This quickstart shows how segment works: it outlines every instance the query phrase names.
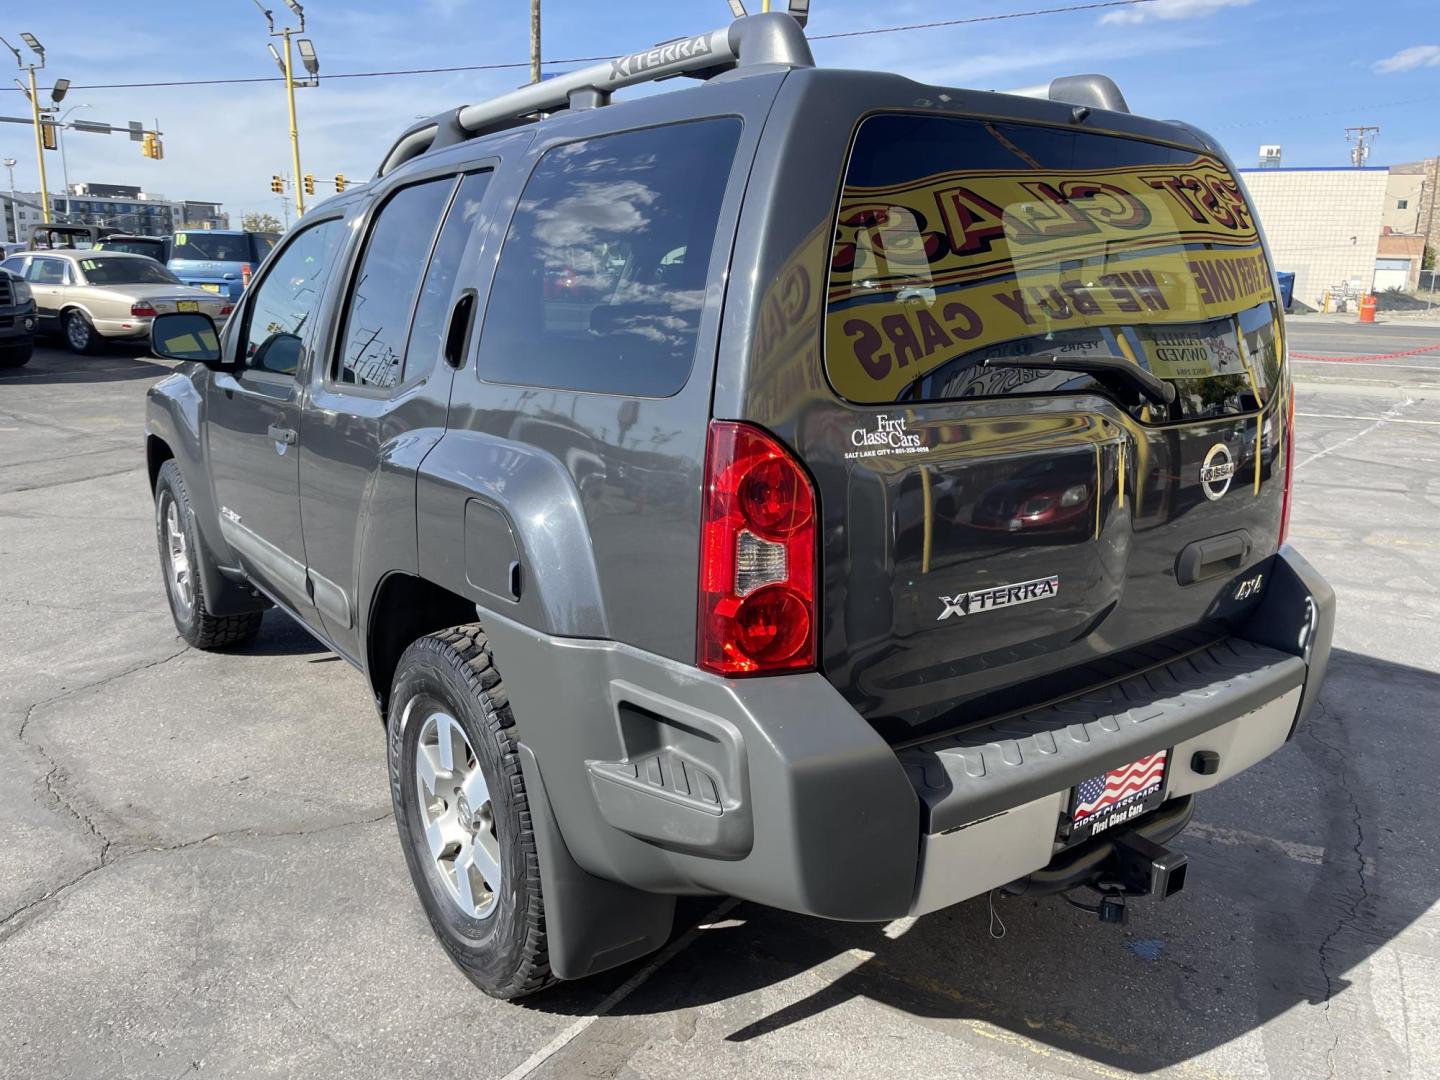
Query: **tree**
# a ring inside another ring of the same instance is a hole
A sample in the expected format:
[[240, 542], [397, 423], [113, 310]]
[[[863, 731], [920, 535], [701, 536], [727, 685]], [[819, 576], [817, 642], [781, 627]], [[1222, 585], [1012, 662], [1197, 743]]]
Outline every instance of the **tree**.
[[267, 212], [252, 211], [244, 214], [242, 218], [242, 229], [251, 232], [282, 232], [283, 228], [282, 224], [274, 215]]

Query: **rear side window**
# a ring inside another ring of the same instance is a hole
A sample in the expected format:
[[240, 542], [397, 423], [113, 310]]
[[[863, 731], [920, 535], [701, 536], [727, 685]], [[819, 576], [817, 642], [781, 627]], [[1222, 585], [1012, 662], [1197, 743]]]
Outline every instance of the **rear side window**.
[[[1166, 420], [1218, 416], [1257, 409], [1280, 381], [1279, 315], [1252, 211], [1237, 181], [1219, 160], [1203, 153], [1122, 137], [1021, 124], [894, 114], [864, 120], [856, 137], [837, 220], [826, 314], [826, 367], [831, 383], [846, 399], [867, 404], [1102, 390], [1090, 376], [1063, 368], [1064, 357], [1119, 356], [1174, 384], [1179, 396]], [[1029, 356], [1059, 357], [1054, 368], [1024, 367]]]
[[412, 308], [446, 205], [455, 186], [455, 177], [449, 176], [400, 189], [381, 207], [366, 244], [347, 307], [335, 382], [386, 391], [399, 383], [404, 375], [406, 341]]
[[692, 366], [721, 202], [742, 127], [736, 118], [720, 118], [605, 136], [551, 149], [540, 161], [525, 188], [504, 244], [488, 304], [480, 343], [479, 372], [488, 381], [639, 396], [667, 396], [681, 389]]

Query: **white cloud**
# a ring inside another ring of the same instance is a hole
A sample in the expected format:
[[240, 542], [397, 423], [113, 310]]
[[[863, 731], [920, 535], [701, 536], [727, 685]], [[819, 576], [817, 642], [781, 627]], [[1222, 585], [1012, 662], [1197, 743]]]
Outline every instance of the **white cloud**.
[[1177, 20], [1208, 17], [1225, 8], [1248, 6], [1254, 0], [1154, 0], [1154, 2], [1108, 12], [1099, 19], [1101, 23], [1131, 24], [1154, 20]]
[[1419, 45], [1403, 49], [1388, 57], [1374, 63], [1373, 67], [1376, 72], [1386, 74], [1401, 72], [1423, 67], [1440, 67], [1440, 45]]

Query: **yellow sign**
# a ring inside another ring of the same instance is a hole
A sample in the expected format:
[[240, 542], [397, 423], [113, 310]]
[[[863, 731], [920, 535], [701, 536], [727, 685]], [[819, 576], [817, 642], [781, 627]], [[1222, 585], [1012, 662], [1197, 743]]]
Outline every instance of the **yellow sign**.
[[[886, 187], [847, 187], [842, 196], [827, 292], [826, 355], [829, 378], [846, 398], [867, 402], [889, 401], [920, 376], [955, 357], [994, 345], [1078, 329], [1196, 323], [1234, 314], [1272, 298], [1271, 279], [1252, 214], [1237, 183], [1220, 161], [1202, 154], [1188, 163], [1080, 171], [1032, 169], [948, 172]], [[1205, 347], [1174, 342], [1145, 349], [1156, 373], [1171, 378], [1193, 369]]]
[[1201, 322], [1253, 307], [1271, 297], [1270, 271], [1260, 247], [1235, 251], [1158, 252], [1110, 262], [1098, 273], [1080, 269], [1049, 269], [943, 291], [922, 288], [899, 289], [865, 303], [829, 306], [826, 323], [827, 370], [836, 389], [850, 400], [865, 402], [891, 401], [914, 380], [956, 356], [1001, 343], [1061, 331], [1119, 325], [1154, 325]]

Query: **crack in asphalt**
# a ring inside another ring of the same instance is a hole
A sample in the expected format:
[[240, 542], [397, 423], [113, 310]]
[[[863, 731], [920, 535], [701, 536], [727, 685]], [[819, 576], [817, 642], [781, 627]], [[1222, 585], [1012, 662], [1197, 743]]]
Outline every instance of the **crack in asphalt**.
[[1336, 1077], [1335, 1057], [1340, 1043], [1341, 1033], [1330, 1018], [1335, 976], [1332, 971], [1331, 947], [1343, 931], [1355, 929], [1360, 907], [1367, 903], [1370, 897], [1365, 871], [1366, 860], [1362, 852], [1365, 838], [1361, 809], [1349, 782], [1345, 755], [1338, 747], [1322, 738], [1318, 732], [1318, 721], [1331, 718], [1331, 714], [1324, 702], [1317, 700], [1318, 716], [1304, 727], [1311, 739], [1333, 755], [1339, 764], [1336, 774], [1345, 799], [1351, 810], [1356, 838], [1352, 848], [1359, 891], [1348, 900], [1346, 908], [1319, 946], [1317, 952], [1320, 971], [1325, 981], [1326, 993], [1323, 1004], [1326, 1023], [1332, 1034], [1332, 1042], [1327, 1052], [1328, 1076]]
[[143, 856], [173, 854], [215, 841], [222, 842], [237, 838], [264, 840], [313, 836], [341, 830], [380, 823], [391, 818], [391, 810], [377, 815], [331, 823], [311, 828], [284, 830], [241, 829], [221, 831], [173, 844], [129, 848], [120, 855], [106, 858], [40, 897], [21, 906], [0, 919], [0, 945], [11, 939], [30, 923], [22, 917], [42, 906], [57, 900], [71, 892], [90, 877], [103, 870], [120, 866]]

